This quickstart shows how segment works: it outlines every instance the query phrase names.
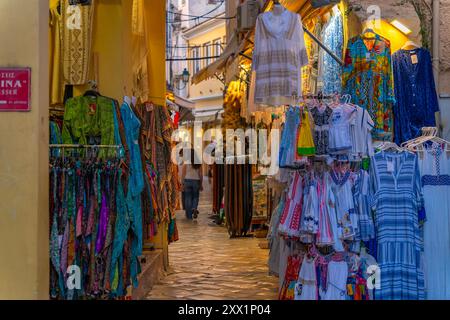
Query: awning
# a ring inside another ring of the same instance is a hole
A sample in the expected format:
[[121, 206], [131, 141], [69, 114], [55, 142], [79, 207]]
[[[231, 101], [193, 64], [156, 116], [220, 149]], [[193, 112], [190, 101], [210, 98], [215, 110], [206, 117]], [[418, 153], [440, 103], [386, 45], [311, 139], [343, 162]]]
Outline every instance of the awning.
[[176, 95], [174, 95], [174, 102], [178, 105], [185, 108], [190, 109], [194, 109], [195, 107], [195, 103], [190, 100], [186, 99], [187, 98], [180, 97]]
[[180, 122], [187, 121], [193, 121], [195, 118], [193, 114], [192, 113], [192, 109], [184, 108], [185, 107], [180, 107], [180, 112], [179, 110], [180, 116], [179, 120]]
[[203, 81], [213, 77], [217, 73], [221, 73], [226, 67], [230, 63], [236, 58], [239, 57], [239, 53], [243, 51], [249, 43], [249, 42], [245, 40], [238, 44], [237, 37], [233, 36], [222, 54], [213, 63], [197, 72], [192, 78], [192, 84], [197, 84]]
[[185, 98], [172, 94], [170, 99], [166, 99], [166, 102], [169, 108], [174, 111], [179, 112], [180, 116], [179, 121], [193, 121], [195, 118], [192, 112], [194, 110], [195, 104], [195, 103]]
[[224, 112], [223, 107], [214, 107], [210, 108], [205, 108], [204, 111], [202, 107], [193, 111], [193, 117], [194, 115], [196, 121], [209, 122], [215, 121], [221, 119], [221, 114]]

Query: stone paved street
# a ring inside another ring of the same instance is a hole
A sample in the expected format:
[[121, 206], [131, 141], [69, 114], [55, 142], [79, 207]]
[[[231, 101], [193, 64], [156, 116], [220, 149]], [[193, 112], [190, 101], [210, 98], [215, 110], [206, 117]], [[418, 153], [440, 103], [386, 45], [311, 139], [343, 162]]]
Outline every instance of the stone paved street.
[[235, 300], [255, 299], [268, 300], [277, 298], [278, 283], [277, 278], [268, 275], [267, 260], [269, 251], [258, 247], [259, 239], [254, 238], [242, 238], [230, 239], [225, 228], [212, 224], [207, 216], [211, 211], [211, 192], [202, 192], [199, 208], [200, 214], [197, 222], [189, 221], [185, 219], [183, 211], [178, 212], [177, 218], [180, 240], [169, 246], [169, 253], [170, 269], [168, 273], [153, 289], [148, 295], [147, 299], [188, 299], [201, 300], [205, 299], [216, 300], [226, 299]]

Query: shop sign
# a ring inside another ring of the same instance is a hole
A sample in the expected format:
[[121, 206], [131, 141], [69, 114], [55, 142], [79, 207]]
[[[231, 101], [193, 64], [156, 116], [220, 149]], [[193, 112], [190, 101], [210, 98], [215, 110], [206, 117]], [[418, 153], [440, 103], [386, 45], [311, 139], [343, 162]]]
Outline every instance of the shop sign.
[[0, 111], [6, 112], [7, 111], [31, 111], [31, 68], [0, 68]]

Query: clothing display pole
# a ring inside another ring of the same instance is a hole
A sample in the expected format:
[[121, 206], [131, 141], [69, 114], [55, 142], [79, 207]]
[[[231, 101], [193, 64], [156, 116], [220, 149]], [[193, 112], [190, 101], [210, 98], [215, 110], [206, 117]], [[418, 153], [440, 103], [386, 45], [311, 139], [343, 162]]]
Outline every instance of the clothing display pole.
[[342, 66], [344, 65], [344, 62], [338, 57], [326, 46], [313, 34], [304, 26], [303, 27], [304, 31], [322, 48], [336, 61]]
[[87, 145], [69, 144], [52, 144], [48, 146], [51, 148], [119, 148], [122, 146], [116, 145]]

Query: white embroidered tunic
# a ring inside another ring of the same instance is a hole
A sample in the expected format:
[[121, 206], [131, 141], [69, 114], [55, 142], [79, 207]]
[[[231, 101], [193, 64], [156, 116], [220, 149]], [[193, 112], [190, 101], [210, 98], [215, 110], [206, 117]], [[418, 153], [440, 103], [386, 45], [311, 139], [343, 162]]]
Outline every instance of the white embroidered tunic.
[[308, 64], [308, 59], [304, 39], [304, 34], [300, 16], [297, 14], [284, 9], [279, 15], [272, 12], [266, 12], [258, 16], [256, 24], [255, 39], [255, 46], [253, 56], [253, 69], [255, 72], [255, 91], [254, 100], [255, 104], [272, 106], [276, 106], [286, 104], [292, 104], [292, 94], [301, 95], [301, 67]]

